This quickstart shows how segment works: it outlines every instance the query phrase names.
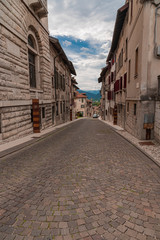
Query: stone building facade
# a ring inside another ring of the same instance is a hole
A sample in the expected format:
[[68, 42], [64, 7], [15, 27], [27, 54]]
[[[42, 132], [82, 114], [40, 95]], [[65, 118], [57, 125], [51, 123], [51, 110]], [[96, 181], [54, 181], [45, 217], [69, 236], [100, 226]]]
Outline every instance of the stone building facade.
[[92, 100], [87, 99], [87, 117], [92, 117], [93, 115], [93, 111]]
[[85, 93], [81, 93], [77, 92], [76, 95], [75, 101], [76, 115], [78, 116], [87, 117], [87, 97]]
[[124, 6], [121, 7], [118, 11], [111, 47], [107, 60], [107, 67], [115, 58], [115, 68], [116, 78], [114, 84], [114, 94], [115, 106], [117, 109], [117, 124], [125, 128], [129, 132], [140, 139], [151, 139], [155, 137], [160, 140], [159, 133], [160, 133], [159, 116], [159, 100], [158, 96], [159, 82], [159, 77], [160, 47], [160, 40], [158, 36], [160, 35], [160, 30], [159, 26], [160, 22], [159, 14], [160, 10], [160, 1], [151, 1], [141, 0], [139, 1], [127, 0]]
[[75, 78], [73, 76], [71, 79], [71, 100], [70, 115], [70, 120], [75, 120], [77, 118], [76, 105], [76, 98], [77, 90], [79, 89], [77, 85], [78, 84]]
[[[38, 132], [43, 129], [53, 125], [56, 121], [63, 122], [61, 119], [54, 119], [53, 109], [55, 112], [55, 98], [53, 86], [53, 72], [51, 73], [51, 58], [48, 28], [48, 23], [47, 0], [12, 0], [8, 1], [2, 0], [0, 3], [0, 140], [12, 140], [34, 132]], [[68, 79], [67, 94], [70, 94], [70, 77], [71, 71], [69, 70], [68, 75]], [[68, 95], [66, 106], [70, 107], [70, 100]]]
[[71, 74], [76, 75], [75, 69], [74, 68], [72, 64], [68, 59], [61, 46], [58, 39], [54, 38], [55, 37], [50, 37], [50, 44], [51, 62], [51, 66], [52, 86], [52, 122], [56, 124], [60, 124], [65, 122], [71, 120], [70, 117], [71, 105], [72, 81]]

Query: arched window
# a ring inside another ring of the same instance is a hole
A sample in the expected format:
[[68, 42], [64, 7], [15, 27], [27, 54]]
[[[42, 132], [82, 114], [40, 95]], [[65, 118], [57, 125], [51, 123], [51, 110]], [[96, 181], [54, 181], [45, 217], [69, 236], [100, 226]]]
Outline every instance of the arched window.
[[34, 39], [32, 35], [29, 35], [28, 38], [28, 55], [29, 67], [29, 71], [30, 87], [32, 88], [36, 88], [36, 47]]

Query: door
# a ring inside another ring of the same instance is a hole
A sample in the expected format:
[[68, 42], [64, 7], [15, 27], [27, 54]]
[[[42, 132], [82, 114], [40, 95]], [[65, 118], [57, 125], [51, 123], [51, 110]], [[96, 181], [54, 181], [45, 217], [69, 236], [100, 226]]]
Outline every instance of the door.
[[40, 133], [40, 114], [39, 103], [39, 99], [32, 99], [32, 104], [33, 118], [33, 132], [36, 133]]

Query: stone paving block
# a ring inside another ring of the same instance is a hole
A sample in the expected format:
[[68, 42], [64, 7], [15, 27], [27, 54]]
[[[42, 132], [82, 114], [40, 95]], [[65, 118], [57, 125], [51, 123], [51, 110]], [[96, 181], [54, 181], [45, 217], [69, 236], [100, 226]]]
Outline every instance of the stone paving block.
[[144, 155], [109, 128], [98, 121], [85, 120], [72, 125], [72, 128], [67, 128], [55, 135], [51, 135], [35, 144], [0, 161], [0, 180], [0, 240], [7, 240], [6, 237], [12, 240], [13, 236], [20, 240], [48, 240], [47, 238], [58, 240], [72, 239], [75, 240], [135, 240], [153, 240], [155, 237], [160, 238], [160, 198], [159, 186], [160, 180], [160, 169]]

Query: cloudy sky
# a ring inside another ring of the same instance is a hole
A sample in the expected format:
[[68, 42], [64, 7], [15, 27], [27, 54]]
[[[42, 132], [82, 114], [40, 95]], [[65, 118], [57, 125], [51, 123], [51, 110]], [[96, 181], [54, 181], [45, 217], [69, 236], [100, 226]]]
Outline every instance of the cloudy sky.
[[100, 84], [97, 83], [97, 80], [100, 74], [102, 66], [104, 67], [111, 42], [112, 38], [117, 10], [119, 8], [125, 3], [125, 0], [48, 0], [49, 22], [49, 27], [50, 35], [58, 38], [68, 58], [68, 59], [72, 61], [76, 70], [77, 76], [76, 78], [78, 83], [79, 88], [83, 90], [95, 90], [100, 89]]

